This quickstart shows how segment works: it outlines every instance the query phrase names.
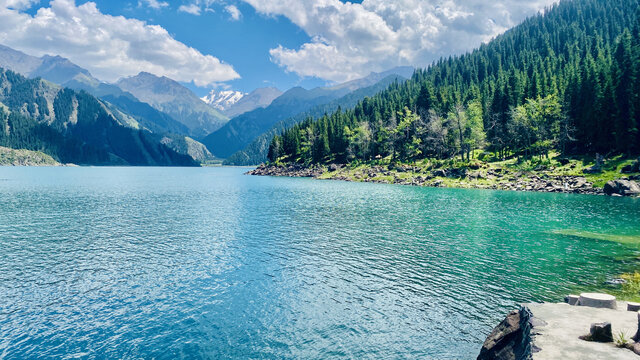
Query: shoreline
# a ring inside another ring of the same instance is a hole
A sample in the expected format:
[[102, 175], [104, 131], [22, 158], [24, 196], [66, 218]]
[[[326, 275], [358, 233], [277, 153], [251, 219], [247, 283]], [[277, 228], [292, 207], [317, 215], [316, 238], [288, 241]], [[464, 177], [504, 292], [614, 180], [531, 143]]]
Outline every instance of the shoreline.
[[354, 166], [333, 164], [325, 165], [304, 166], [299, 164], [262, 164], [255, 169], [247, 172], [246, 175], [265, 176], [302, 177], [326, 180], [340, 180], [354, 182], [364, 182], [429, 187], [496, 190], [596, 195], [609, 195], [618, 196], [638, 194], [629, 194], [607, 193], [605, 189], [609, 183], [621, 181], [631, 182], [637, 186], [636, 180], [640, 180], [640, 175], [626, 176], [622, 174], [610, 181], [603, 187], [597, 186], [587, 178], [587, 174], [555, 174], [547, 170], [514, 171], [505, 167], [493, 167], [486, 164], [475, 164], [465, 167], [435, 169], [408, 165], [364, 165]]

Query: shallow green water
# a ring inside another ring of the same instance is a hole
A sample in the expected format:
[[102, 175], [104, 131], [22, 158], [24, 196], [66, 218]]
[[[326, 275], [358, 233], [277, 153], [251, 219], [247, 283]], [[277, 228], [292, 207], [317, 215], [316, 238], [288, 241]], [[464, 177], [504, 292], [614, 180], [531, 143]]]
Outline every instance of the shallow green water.
[[560, 301], [566, 293], [603, 288], [602, 281], [634, 268], [639, 246], [574, 235], [583, 232], [631, 237], [640, 234], [640, 200], [574, 195], [422, 188], [300, 179], [243, 176], [244, 168], [0, 168], [0, 357], [8, 359], [39, 358], [403, 358], [474, 359], [488, 331], [520, 301]]

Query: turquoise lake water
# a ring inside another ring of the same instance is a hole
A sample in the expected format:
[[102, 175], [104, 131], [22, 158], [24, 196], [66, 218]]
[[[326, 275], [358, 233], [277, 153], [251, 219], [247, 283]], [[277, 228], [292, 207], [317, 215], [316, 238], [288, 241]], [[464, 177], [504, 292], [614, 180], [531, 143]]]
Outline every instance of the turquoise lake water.
[[640, 236], [640, 200], [594, 196], [425, 188], [303, 179], [244, 176], [242, 168], [0, 168], [0, 359], [50, 358], [205, 359], [231, 358], [304, 359], [352, 358], [401, 359], [475, 359], [488, 332], [521, 301], [559, 301], [570, 292], [602, 288], [603, 281], [640, 266], [630, 259], [638, 255], [638, 249], [610, 242], [557, 234], [558, 229]]

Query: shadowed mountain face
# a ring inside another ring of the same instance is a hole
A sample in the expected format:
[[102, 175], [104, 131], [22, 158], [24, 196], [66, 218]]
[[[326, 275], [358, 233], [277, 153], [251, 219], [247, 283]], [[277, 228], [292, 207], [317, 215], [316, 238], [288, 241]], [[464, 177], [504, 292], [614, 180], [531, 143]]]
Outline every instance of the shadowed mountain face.
[[196, 165], [190, 157], [178, 153], [162, 143], [160, 137], [145, 130], [138, 130], [122, 125], [104, 103], [83, 91], [79, 92], [66, 88], [62, 88], [44, 80], [36, 79], [28, 79], [11, 71], [0, 70], [0, 126], [4, 131], [0, 132], [0, 146], [33, 150], [38, 150], [50, 155], [60, 162], [99, 165], [154, 165], [158, 166], [185, 165]]
[[190, 135], [197, 138], [205, 136], [223, 126], [229, 120], [226, 116], [205, 103], [192, 92], [175, 81], [165, 77], [158, 77], [150, 73], [142, 72], [136, 76], [122, 79], [117, 84], [121, 89], [132, 94], [138, 99], [149, 104], [156, 109], [166, 113], [189, 128]]
[[390, 75], [400, 73], [410, 76], [413, 68], [406, 67], [393, 69], [384, 73], [373, 73], [365, 78], [352, 81], [332, 87], [321, 87], [309, 90], [300, 87], [292, 88], [277, 98], [267, 107], [254, 110], [235, 117], [219, 130], [209, 135], [202, 141], [215, 156], [222, 158], [226, 158], [250, 144], [257, 137], [271, 129], [276, 123], [320, 105], [325, 104], [340, 98], [358, 89], [374, 85]]
[[[115, 85], [105, 83], [93, 77], [90, 72], [59, 56], [50, 56], [46, 55], [40, 58], [28, 55], [5, 46], [0, 45], [0, 66], [28, 77], [35, 78], [40, 77], [44, 79], [74, 90], [83, 90], [100, 99], [120, 124], [136, 129], [145, 129], [159, 135], [163, 135], [167, 146], [181, 153], [189, 155], [197, 161], [203, 161], [213, 157], [204, 146], [185, 136], [194, 133], [189, 127], [165, 113], [141, 101], [131, 94], [124, 91]], [[192, 94], [189, 90], [186, 95]]]

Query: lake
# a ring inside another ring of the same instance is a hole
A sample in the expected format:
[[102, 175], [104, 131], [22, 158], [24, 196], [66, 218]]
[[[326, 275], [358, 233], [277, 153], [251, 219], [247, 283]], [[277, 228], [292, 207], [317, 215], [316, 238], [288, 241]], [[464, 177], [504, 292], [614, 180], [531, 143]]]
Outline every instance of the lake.
[[0, 358], [144, 358], [173, 359], [261, 358], [270, 359], [323, 358], [394, 358], [475, 359], [487, 334], [518, 302], [560, 301], [569, 293], [603, 288], [603, 282], [635, 267], [639, 249], [615, 243], [554, 233], [566, 230], [628, 235], [640, 235], [640, 199], [614, 198], [596, 196], [427, 188], [305, 179], [244, 176], [245, 168], [0, 168]]

